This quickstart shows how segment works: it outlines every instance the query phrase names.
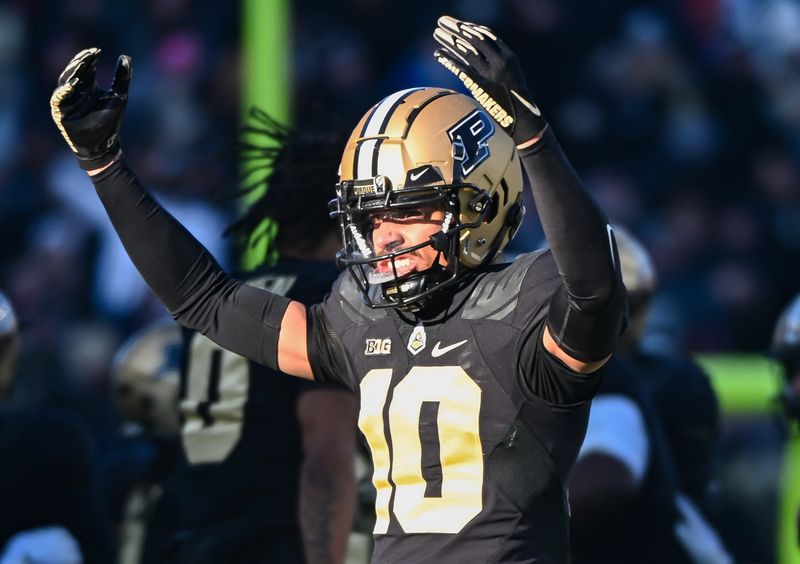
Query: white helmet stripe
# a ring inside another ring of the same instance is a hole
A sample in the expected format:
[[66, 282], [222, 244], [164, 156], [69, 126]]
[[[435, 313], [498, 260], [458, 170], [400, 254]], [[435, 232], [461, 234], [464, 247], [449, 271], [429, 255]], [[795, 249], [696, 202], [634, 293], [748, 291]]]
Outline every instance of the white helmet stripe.
[[392, 110], [396, 107], [397, 103], [406, 97], [406, 95], [423, 88], [412, 88], [397, 92], [387, 97], [379, 103], [366, 124], [362, 137], [369, 137], [383, 133], [384, 123]]
[[[425, 89], [417, 87], [404, 90], [394, 93], [377, 104], [369, 116], [362, 130], [361, 137], [366, 138], [374, 137], [384, 133], [390, 117], [394, 111], [410, 93]], [[372, 178], [377, 174], [376, 167], [379, 156], [375, 153], [378, 149], [380, 144], [377, 139], [367, 139], [360, 142], [355, 154], [354, 173], [354, 178], [359, 179]]]
[[369, 139], [362, 142], [358, 150], [357, 157], [356, 168], [354, 178], [359, 179], [370, 178], [374, 176], [373, 166], [373, 155], [378, 139]]

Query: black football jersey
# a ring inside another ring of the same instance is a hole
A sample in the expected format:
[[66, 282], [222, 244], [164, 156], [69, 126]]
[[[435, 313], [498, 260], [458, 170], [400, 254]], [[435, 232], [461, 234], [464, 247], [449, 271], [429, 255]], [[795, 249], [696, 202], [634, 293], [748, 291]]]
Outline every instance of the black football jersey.
[[[235, 519], [255, 519], [263, 526], [297, 526], [297, 502], [302, 445], [296, 409], [298, 396], [318, 384], [279, 373], [222, 348], [200, 334], [186, 330], [186, 353], [181, 375], [182, 451], [178, 477], [174, 481], [182, 503], [183, 526], [188, 529], [200, 529]], [[276, 265], [250, 277], [248, 283], [306, 303], [320, 301], [330, 289], [339, 273], [333, 264], [284, 259]]]
[[707, 496], [709, 485], [714, 473], [720, 430], [718, 401], [708, 376], [698, 364], [689, 357], [670, 357], [640, 351], [630, 357], [630, 361], [637, 372], [643, 375], [642, 384], [652, 399], [661, 421], [675, 462], [680, 488], [701, 505]]
[[566, 562], [568, 547], [568, 511], [564, 480], [581, 444], [587, 420], [589, 402], [601, 380], [599, 374], [577, 375], [544, 350], [541, 340], [549, 299], [561, 282], [549, 251], [520, 256], [513, 264], [497, 265], [476, 274], [446, 296], [447, 304], [434, 318], [422, 319], [390, 309], [368, 309], [353, 280], [345, 273], [324, 303], [311, 307], [309, 354], [316, 379], [328, 382], [340, 382], [361, 395], [359, 426], [371, 450], [374, 467], [373, 482], [377, 489], [374, 562]]
[[677, 564], [703, 561], [725, 563], [732, 562], [713, 527], [688, 495], [681, 490], [679, 477], [664, 427], [664, 421], [645, 383], [649, 375], [618, 355], [607, 363], [604, 379], [596, 397], [619, 396], [629, 399], [640, 409], [644, 422], [647, 445], [647, 463], [638, 494], [630, 503], [608, 508], [603, 518], [594, 521], [576, 520], [585, 524], [583, 530], [573, 529], [573, 564], [619, 564], [644, 562], [662, 564]]
[[586, 524], [585, 530], [573, 528], [573, 560], [575, 564], [588, 563], [679, 562], [687, 562], [688, 555], [678, 543], [674, 533], [674, 528], [680, 517], [674, 501], [677, 490], [677, 478], [660, 421], [654, 406], [643, 389], [640, 381], [645, 375], [638, 377], [630, 365], [616, 356], [606, 366], [606, 373], [597, 397], [608, 395], [618, 395], [629, 399], [639, 408], [644, 420], [648, 451], [647, 464], [638, 495], [632, 503], [618, 508], [609, 508], [607, 518]]

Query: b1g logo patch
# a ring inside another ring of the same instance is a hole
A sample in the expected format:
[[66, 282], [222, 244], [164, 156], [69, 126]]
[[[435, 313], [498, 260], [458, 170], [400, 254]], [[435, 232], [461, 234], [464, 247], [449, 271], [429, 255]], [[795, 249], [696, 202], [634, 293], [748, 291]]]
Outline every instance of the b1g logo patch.
[[482, 110], [476, 110], [447, 131], [452, 143], [453, 157], [460, 167], [462, 177], [468, 176], [473, 170], [490, 156], [490, 152], [487, 141], [494, 133], [495, 129], [493, 120]]
[[391, 339], [368, 338], [366, 341], [366, 346], [364, 354], [368, 356], [381, 355], [387, 355], [391, 354]]

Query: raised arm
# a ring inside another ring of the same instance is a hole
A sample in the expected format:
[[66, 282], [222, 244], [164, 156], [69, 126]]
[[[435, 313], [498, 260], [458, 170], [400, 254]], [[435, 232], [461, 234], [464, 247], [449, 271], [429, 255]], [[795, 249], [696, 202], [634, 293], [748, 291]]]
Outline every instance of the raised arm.
[[623, 323], [625, 307], [624, 293], [614, 237], [606, 217], [587, 192], [564, 154], [540, 110], [533, 102], [516, 56], [491, 30], [486, 27], [442, 16], [433, 35], [442, 47], [435, 52], [436, 59], [458, 77], [481, 104], [514, 139], [532, 188], [540, 220], [563, 283], [551, 298], [547, 323], [543, 338], [545, 348], [575, 371], [586, 373], [597, 370], [606, 362], [615, 348]]
[[225, 348], [261, 363], [293, 375], [310, 378], [312, 373], [307, 359], [305, 306], [280, 296], [245, 285], [226, 274], [202, 245], [149, 195], [122, 157], [119, 141], [119, 130], [126, 104], [131, 74], [131, 58], [124, 55], [119, 57], [110, 90], [101, 90], [96, 83], [95, 71], [100, 49], [91, 48], [77, 54], [62, 73], [50, 102], [53, 119], [84, 170], [88, 171], [98, 194], [129, 256], [149, 286], [177, 321], [206, 335]]

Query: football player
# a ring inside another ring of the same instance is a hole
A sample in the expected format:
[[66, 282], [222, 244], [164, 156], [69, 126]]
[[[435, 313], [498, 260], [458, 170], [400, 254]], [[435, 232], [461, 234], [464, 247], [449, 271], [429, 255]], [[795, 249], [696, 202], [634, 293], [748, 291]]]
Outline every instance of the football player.
[[782, 311], [775, 326], [770, 346], [770, 355], [779, 362], [783, 370], [784, 384], [781, 396], [781, 405], [788, 420], [796, 422], [800, 419], [800, 295], [798, 295]]
[[[391, 94], [368, 111], [354, 129], [344, 149], [332, 213], [339, 219], [345, 244], [336, 256], [344, 272], [323, 302], [310, 306], [242, 283], [223, 272], [203, 248], [149, 196], [121, 154], [118, 134], [131, 76], [131, 58], [121, 56], [110, 90], [99, 89], [94, 78], [99, 49], [81, 51], [66, 67], [50, 100], [53, 118], [94, 185], [134, 263], [174, 317], [238, 354], [295, 376], [345, 384], [360, 395], [359, 426], [371, 449], [376, 512], [374, 561], [382, 562], [565, 562], [568, 557], [568, 515], [565, 482], [586, 428], [590, 401], [601, 382], [601, 370], [615, 348], [624, 323], [625, 301], [612, 229], [560, 149], [553, 132], [532, 99], [513, 53], [487, 28], [443, 16], [434, 35], [443, 44], [435, 59], [459, 76], [475, 98], [437, 87], [412, 88]], [[511, 265], [492, 263], [520, 225], [523, 166], [530, 180], [542, 224], [552, 250], [523, 255]]]
[[114, 537], [106, 515], [102, 508], [92, 467], [94, 463], [88, 432], [76, 416], [69, 412], [43, 407], [20, 408], [3, 405], [2, 400], [12, 386], [19, 344], [19, 324], [14, 310], [6, 295], [0, 292], [0, 462], [0, 562], [50, 562], [68, 564], [83, 562], [100, 564], [114, 561]]
[[[732, 562], [717, 533], [684, 487], [695, 486], [702, 491], [708, 481], [715, 426], [709, 429], [708, 420], [716, 422], [716, 399], [707, 381], [703, 380], [713, 400], [709, 406], [704, 386], [690, 385], [704, 374], [697, 369], [688, 372], [683, 366], [689, 363], [639, 352], [638, 341], [644, 330], [647, 302], [655, 286], [655, 268], [644, 246], [625, 229], [615, 226], [623, 278], [630, 304], [630, 324], [615, 357], [608, 363], [603, 382], [593, 403], [585, 440], [569, 479], [572, 514], [573, 563], [609, 563], [660, 562], [667, 563]], [[687, 389], [668, 394], [663, 391], [682, 386]], [[686, 460], [688, 454], [696, 456], [698, 460]], [[682, 418], [674, 414], [681, 411], [687, 412]]]
[[177, 438], [180, 428], [179, 415], [177, 410], [180, 362], [183, 346], [180, 326], [168, 320], [158, 320], [145, 327], [127, 339], [116, 353], [112, 367], [112, 375], [116, 408], [124, 422], [135, 423], [147, 434], [168, 439]]
[[11, 303], [3, 293], [0, 293], [0, 402], [8, 393], [15, 373], [20, 344], [19, 337], [19, 330], [17, 317]]
[[[344, 561], [356, 498], [354, 473], [357, 411], [357, 400], [351, 392], [339, 386], [324, 385], [276, 374], [275, 370], [225, 350], [200, 333], [186, 329], [180, 388], [181, 453], [174, 482], [184, 518], [181, 532], [173, 549], [176, 562], [198, 563], [209, 562], [331, 563]], [[278, 228], [269, 246], [280, 256], [276, 263], [239, 276], [252, 286], [307, 303], [320, 301], [339, 275], [332, 257], [341, 245], [338, 228], [328, 215], [328, 202], [343, 141], [334, 133], [317, 133], [283, 127], [261, 111], [253, 109], [247, 131], [251, 135], [242, 149], [243, 164], [249, 172], [245, 183], [250, 189], [263, 188], [263, 194], [248, 206], [246, 213], [229, 229], [245, 245], [255, 240], [268, 217]]]
[[181, 328], [170, 319], [154, 321], [136, 332], [125, 341], [114, 356], [111, 373], [115, 403], [121, 424], [121, 436], [116, 449], [107, 456], [103, 467], [104, 493], [120, 535], [118, 564], [138, 564], [162, 561], [161, 551], [178, 527], [179, 515], [178, 503], [169, 486], [171, 473], [177, 458], [179, 434], [178, 394], [180, 361], [183, 345]]
[[679, 488], [699, 505], [706, 505], [716, 466], [720, 428], [718, 401], [708, 376], [688, 354], [672, 354], [651, 350], [643, 345], [650, 305], [657, 288], [657, 272], [651, 256], [643, 244], [622, 226], [614, 226], [618, 241], [623, 280], [627, 290], [630, 321], [617, 352], [629, 361], [637, 373], [642, 375], [640, 379], [645, 391], [652, 399], [658, 418], [661, 422], [676, 468]]
[[[792, 429], [796, 431], [800, 416], [800, 295], [797, 295], [782, 311], [776, 323], [770, 345], [770, 354], [781, 366], [783, 378], [783, 384], [779, 400], [785, 417]], [[783, 504], [790, 506], [795, 515], [794, 524], [795, 529], [792, 538], [800, 545], [800, 507], [791, 507], [798, 500], [797, 488], [786, 482]], [[797, 476], [787, 475], [786, 480], [796, 480]]]

